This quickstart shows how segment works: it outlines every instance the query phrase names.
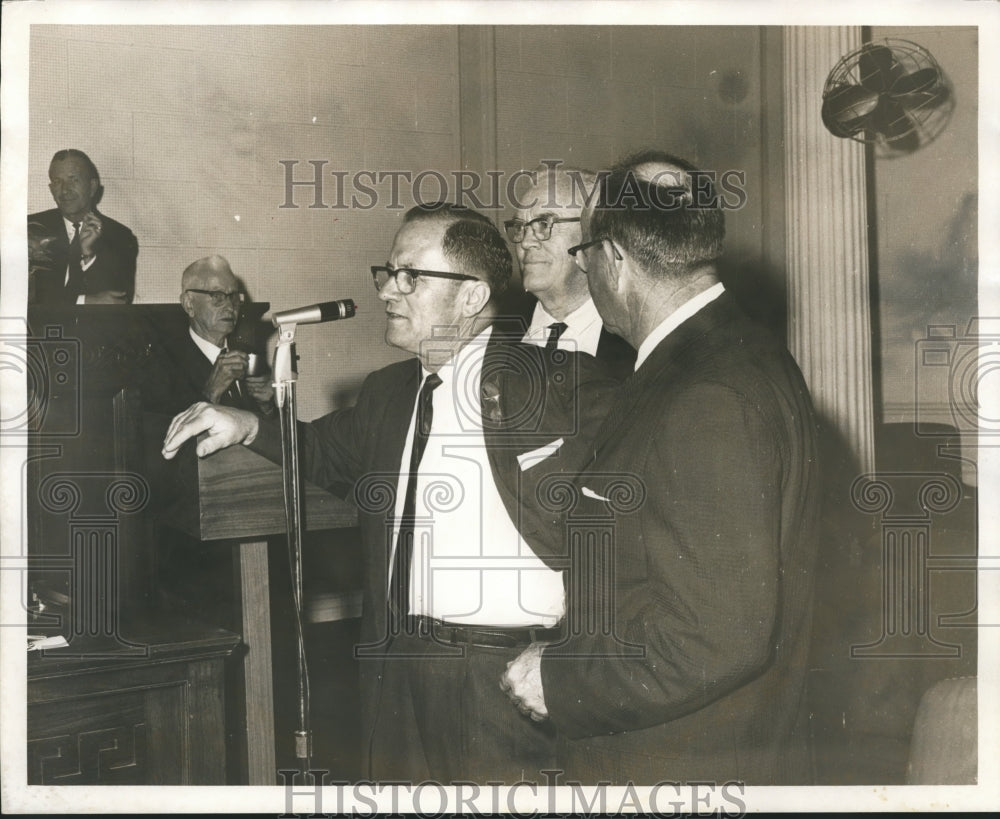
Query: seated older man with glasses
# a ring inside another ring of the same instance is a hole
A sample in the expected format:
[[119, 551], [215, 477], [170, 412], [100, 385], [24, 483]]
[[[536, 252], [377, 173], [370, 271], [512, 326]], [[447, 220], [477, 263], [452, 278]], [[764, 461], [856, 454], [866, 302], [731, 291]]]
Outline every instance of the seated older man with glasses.
[[226, 259], [216, 254], [194, 262], [183, 271], [180, 302], [188, 318], [188, 331], [176, 337], [162, 339], [153, 354], [151, 366], [145, 368], [141, 385], [143, 403], [151, 410], [171, 414], [199, 401], [245, 409], [264, 415], [274, 414], [273, 393], [269, 375], [248, 375], [249, 352], [230, 348], [231, 337], [239, 319], [244, 294]]

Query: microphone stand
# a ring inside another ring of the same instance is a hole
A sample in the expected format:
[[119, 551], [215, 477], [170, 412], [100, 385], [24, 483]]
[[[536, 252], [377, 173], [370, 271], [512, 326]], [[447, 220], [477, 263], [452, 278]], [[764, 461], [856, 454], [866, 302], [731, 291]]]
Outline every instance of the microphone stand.
[[275, 351], [273, 368], [275, 396], [280, 418], [287, 540], [294, 598], [298, 662], [298, 721], [295, 737], [296, 756], [302, 766], [303, 776], [311, 769], [312, 738], [310, 724], [310, 695], [303, 626], [304, 614], [302, 577], [302, 514], [300, 468], [297, 435], [296, 380], [294, 344], [296, 323], [278, 324], [279, 336]]

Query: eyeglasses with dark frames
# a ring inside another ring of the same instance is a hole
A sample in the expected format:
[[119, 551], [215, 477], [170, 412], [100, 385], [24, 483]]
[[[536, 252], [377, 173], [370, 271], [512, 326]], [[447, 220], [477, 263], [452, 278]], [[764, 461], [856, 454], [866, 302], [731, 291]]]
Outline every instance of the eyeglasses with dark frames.
[[507, 237], [511, 242], [517, 244], [522, 242], [527, 228], [531, 228], [534, 238], [539, 241], [546, 241], [550, 239], [553, 225], [559, 223], [581, 222], [581, 217], [556, 217], [549, 215], [545, 215], [526, 221], [518, 219], [505, 220], [504, 226]]
[[240, 291], [232, 291], [210, 290], [191, 288], [187, 288], [184, 292], [191, 292], [209, 296], [214, 306], [220, 306], [228, 301], [238, 303], [244, 303], [244, 294]]
[[414, 292], [416, 285], [416, 280], [420, 277], [430, 277], [454, 280], [476, 280], [476, 277], [464, 274], [449, 272], [434, 271], [404, 267], [394, 268], [385, 265], [370, 267], [376, 289], [380, 292], [390, 278], [395, 279], [398, 290], [403, 294], [408, 294]]
[[614, 253], [615, 259], [619, 261], [623, 258], [612, 240], [607, 237], [599, 237], [590, 241], [573, 246], [567, 249], [567, 253], [572, 257], [580, 269], [587, 273], [587, 269], [583, 262], [586, 257], [582, 253], [592, 247], [605, 242], [609, 242]]

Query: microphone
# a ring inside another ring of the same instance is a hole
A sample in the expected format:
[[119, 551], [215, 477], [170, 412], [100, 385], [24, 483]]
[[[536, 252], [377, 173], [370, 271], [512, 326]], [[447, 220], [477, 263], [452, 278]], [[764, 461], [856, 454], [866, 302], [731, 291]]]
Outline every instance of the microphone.
[[352, 299], [340, 300], [316, 304], [275, 313], [272, 317], [272, 324], [277, 327], [282, 324], [300, 324], [319, 323], [353, 317], [356, 311], [356, 305]]

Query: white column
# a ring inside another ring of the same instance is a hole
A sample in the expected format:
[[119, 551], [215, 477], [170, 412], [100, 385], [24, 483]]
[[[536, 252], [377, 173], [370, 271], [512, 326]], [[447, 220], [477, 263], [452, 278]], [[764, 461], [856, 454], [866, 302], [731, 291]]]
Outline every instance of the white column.
[[867, 212], [864, 146], [851, 140], [836, 138], [827, 131], [821, 121], [822, 91], [827, 74], [842, 56], [861, 45], [860, 27], [785, 27], [784, 32], [784, 117], [788, 292], [790, 348], [804, 374], [819, 413], [846, 439], [864, 472], [874, 469], [872, 362], [867, 227]]

